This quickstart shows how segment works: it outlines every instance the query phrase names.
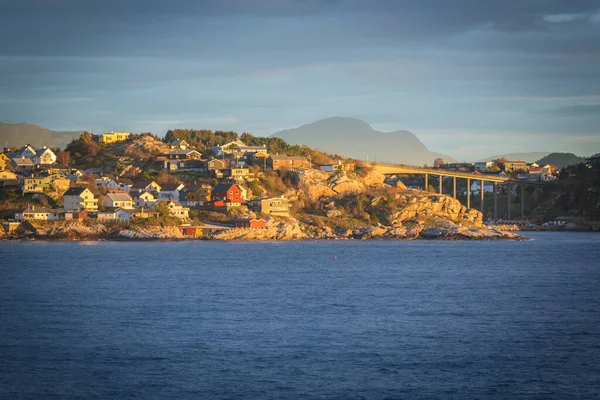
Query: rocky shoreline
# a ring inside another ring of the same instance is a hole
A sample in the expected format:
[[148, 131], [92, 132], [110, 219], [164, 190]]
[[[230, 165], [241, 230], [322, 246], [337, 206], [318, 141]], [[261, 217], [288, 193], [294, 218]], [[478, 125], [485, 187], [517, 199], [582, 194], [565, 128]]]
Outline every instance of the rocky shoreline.
[[172, 241], [195, 240], [245, 241], [334, 240], [344, 239], [361, 240], [526, 240], [527, 238], [514, 233], [495, 229], [461, 226], [450, 221], [438, 220], [434, 225], [416, 222], [400, 226], [386, 226], [381, 224], [350, 230], [335, 230], [327, 226], [319, 227], [304, 224], [293, 218], [284, 219], [267, 217], [265, 229], [236, 228], [214, 232], [202, 237], [192, 238], [184, 236], [178, 227], [164, 227], [156, 226], [140, 228], [135, 226], [110, 228], [101, 224], [88, 225], [80, 223], [58, 224], [35, 224], [25, 223], [15, 232], [9, 235], [0, 232], [0, 239], [9, 240], [38, 240], [83, 241], [113, 240], [118, 241]]

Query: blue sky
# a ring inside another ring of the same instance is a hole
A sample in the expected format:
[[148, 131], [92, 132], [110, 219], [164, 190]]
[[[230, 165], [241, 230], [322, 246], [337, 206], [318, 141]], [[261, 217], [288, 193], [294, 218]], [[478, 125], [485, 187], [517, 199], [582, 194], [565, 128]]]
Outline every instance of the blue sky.
[[139, 0], [0, 0], [0, 121], [33, 123], [56, 130], [123, 131], [165, 133], [170, 127], [228, 129], [266, 135], [331, 116], [351, 116], [365, 120], [378, 130], [412, 130], [429, 148], [465, 160], [514, 151], [570, 151], [585, 155], [600, 151], [600, 4], [599, 0], [452, 0], [363, 1], [359, 0], [181, 0], [177, 1]]

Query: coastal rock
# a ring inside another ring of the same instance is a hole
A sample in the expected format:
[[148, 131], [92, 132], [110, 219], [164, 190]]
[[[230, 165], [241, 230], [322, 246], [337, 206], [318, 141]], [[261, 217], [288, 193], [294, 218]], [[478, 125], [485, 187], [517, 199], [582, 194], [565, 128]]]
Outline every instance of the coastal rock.
[[182, 239], [183, 236], [180, 230], [176, 227], [164, 227], [154, 226], [156, 227], [140, 228], [125, 228], [119, 229], [113, 233], [114, 238], [118, 238], [136, 240], [154, 240], [161, 239], [165, 240], [172, 239]]
[[218, 232], [213, 234], [211, 238], [219, 240], [290, 240], [305, 239], [312, 238], [302, 228], [299, 222], [295, 218], [278, 219], [280, 218], [266, 217], [266, 229], [237, 228]]

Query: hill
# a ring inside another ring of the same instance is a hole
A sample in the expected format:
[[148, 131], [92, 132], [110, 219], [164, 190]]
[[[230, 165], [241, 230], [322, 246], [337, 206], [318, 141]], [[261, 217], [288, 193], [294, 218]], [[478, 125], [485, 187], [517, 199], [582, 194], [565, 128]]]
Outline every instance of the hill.
[[555, 166], [560, 169], [571, 165], [575, 165], [586, 161], [586, 157], [579, 157], [572, 153], [552, 153], [542, 158], [537, 161], [536, 160], [537, 164], [542, 165], [550, 164]]
[[382, 132], [374, 130], [371, 126], [362, 120], [346, 117], [334, 117], [325, 119], [293, 129], [279, 131], [270, 136], [283, 139], [289, 143], [306, 145], [328, 153], [335, 153], [357, 159], [393, 163], [399, 163], [420, 166], [426, 164], [431, 165], [435, 158], [441, 157], [448, 162], [455, 162], [451, 157], [432, 152], [410, 131], [402, 130], [391, 132]]
[[512, 153], [492, 156], [475, 161], [477, 162], [492, 161], [497, 159], [504, 158], [511, 161], [523, 161], [528, 163], [532, 163], [537, 161], [549, 155], [551, 152], [527, 152], [525, 153]]
[[53, 131], [36, 125], [20, 123], [16, 124], [0, 123], [0, 143], [4, 146], [6, 143], [10, 146], [19, 147], [25, 144], [30, 144], [35, 147], [42, 147], [44, 146], [65, 148], [70, 141], [80, 136], [81, 131]]

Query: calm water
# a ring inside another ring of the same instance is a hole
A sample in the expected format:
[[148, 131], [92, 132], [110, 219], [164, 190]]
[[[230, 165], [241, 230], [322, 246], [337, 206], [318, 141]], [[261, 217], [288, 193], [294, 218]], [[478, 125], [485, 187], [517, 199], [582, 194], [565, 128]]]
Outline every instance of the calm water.
[[196, 398], [274, 398], [408, 399], [487, 398], [591, 399], [600, 397], [600, 234], [532, 234], [533, 242], [361, 242], [224, 243], [210, 242], [186, 243], [0, 243], [0, 397], [4, 399], [33, 398]]

